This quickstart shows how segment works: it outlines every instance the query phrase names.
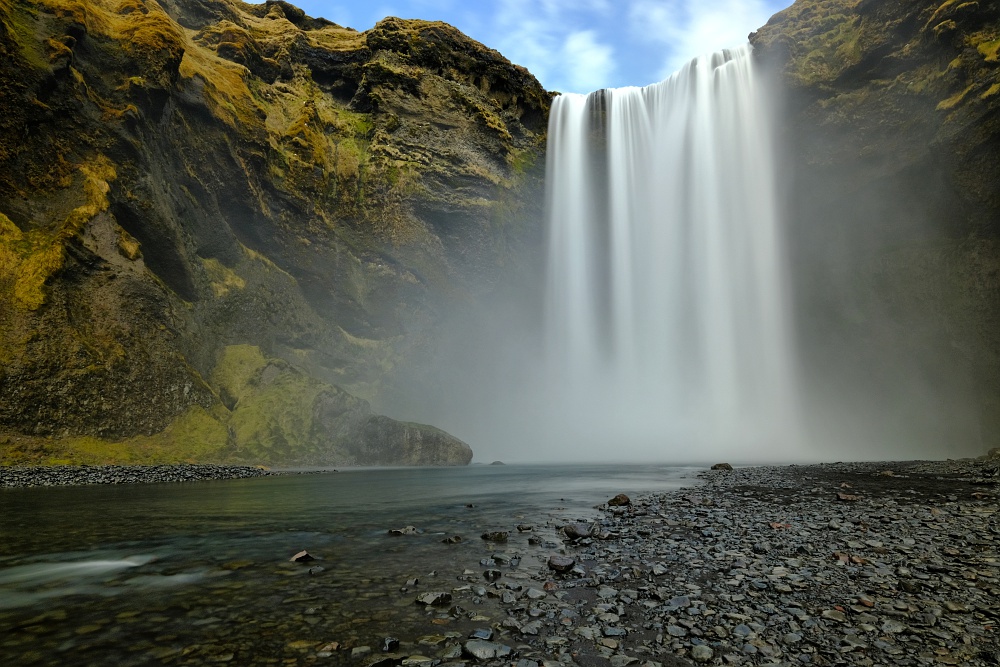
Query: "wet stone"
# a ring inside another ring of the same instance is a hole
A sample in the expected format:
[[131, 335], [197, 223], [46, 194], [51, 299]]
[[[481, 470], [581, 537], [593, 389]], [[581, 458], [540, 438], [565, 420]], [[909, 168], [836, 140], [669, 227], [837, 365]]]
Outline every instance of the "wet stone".
[[416, 602], [419, 604], [429, 606], [443, 606], [452, 603], [452, 594], [445, 592], [431, 592], [422, 595], [416, 598]]
[[570, 556], [552, 555], [548, 560], [547, 564], [549, 568], [557, 572], [564, 573], [569, 571], [576, 565], [576, 561]]
[[692, 647], [690, 653], [691, 657], [695, 662], [704, 663], [711, 661], [714, 656], [714, 652], [710, 647], [703, 645], [697, 645]]
[[469, 640], [463, 646], [463, 654], [471, 658], [478, 660], [490, 660], [498, 658], [503, 658], [511, 655], [512, 651], [511, 647], [497, 643], [481, 640]]
[[489, 542], [507, 542], [509, 538], [509, 531], [486, 531], [481, 536], [482, 539]]

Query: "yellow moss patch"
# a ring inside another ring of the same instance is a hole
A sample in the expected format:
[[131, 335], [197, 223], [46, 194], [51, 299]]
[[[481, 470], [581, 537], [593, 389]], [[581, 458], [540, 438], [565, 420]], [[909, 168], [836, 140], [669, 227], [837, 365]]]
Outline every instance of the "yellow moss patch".
[[230, 291], [234, 289], [241, 290], [246, 287], [246, 281], [234, 271], [217, 260], [217, 259], [201, 259], [211, 281], [211, 286], [216, 297], [220, 298], [228, 295]]
[[132, 261], [137, 260], [141, 255], [141, 243], [121, 228], [118, 233], [117, 246], [118, 252], [124, 257]]
[[936, 108], [938, 110], [950, 110], [958, 106], [969, 92], [976, 86], [970, 85], [962, 91], [945, 100], [941, 101]]
[[987, 91], [980, 96], [981, 99], [985, 99], [997, 94], [1000, 93], [1000, 83], [996, 83], [991, 86]]
[[307, 32], [308, 41], [313, 45], [325, 50], [336, 51], [356, 51], [365, 47], [367, 43], [367, 37], [365, 33], [337, 26], [328, 26], [318, 30]]
[[199, 406], [193, 406], [184, 412], [162, 432], [149, 436], [141, 436], [125, 441], [127, 445], [145, 461], [152, 462], [210, 462], [226, 460], [229, 435], [225, 420], [227, 415], [221, 407], [211, 412]]
[[206, 101], [213, 115], [235, 129], [242, 132], [262, 127], [265, 114], [251, 93], [246, 80], [250, 75], [245, 67], [223, 59], [204, 49], [188, 49], [185, 53], [180, 66], [181, 77], [187, 79], [198, 79], [203, 83]]
[[110, 187], [108, 182], [116, 177], [114, 166], [101, 155], [90, 163], [80, 166], [78, 171], [82, 178], [83, 204], [77, 207], [59, 224], [53, 230], [39, 229], [21, 234], [5, 216], [0, 235], [0, 285], [12, 290], [11, 297], [16, 306], [26, 310], [35, 310], [45, 303], [46, 297], [44, 288], [47, 279], [63, 266], [65, 243], [76, 236], [92, 218], [108, 208], [107, 193]]
[[977, 47], [979, 53], [983, 55], [986, 61], [993, 63], [1000, 62], [1000, 38], [989, 42], [980, 43]]

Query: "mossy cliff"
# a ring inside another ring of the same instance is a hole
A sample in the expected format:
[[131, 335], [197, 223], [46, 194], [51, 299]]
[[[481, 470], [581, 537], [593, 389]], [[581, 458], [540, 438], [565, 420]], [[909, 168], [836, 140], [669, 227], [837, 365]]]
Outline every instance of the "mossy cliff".
[[[804, 361], [820, 401], [841, 402], [850, 418], [871, 423], [886, 436], [902, 435], [950, 446], [957, 452], [981, 452], [1000, 443], [1000, 36], [1000, 2], [941, 0], [800, 0], [750, 37], [758, 57], [779, 77], [789, 121], [782, 134], [789, 163], [790, 242]], [[913, 441], [904, 452], [920, 453]]]
[[[540, 172], [549, 97], [527, 72], [445, 24], [387, 19], [363, 33], [310, 17], [283, 1], [252, 5], [226, 0], [0, 0], [0, 460], [240, 460], [279, 463], [467, 463], [469, 447], [435, 429], [373, 417], [368, 406], [389, 384], [400, 361], [431, 354], [444, 303], [476, 300], [516, 273], [537, 242]], [[233, 365], [253, 369], [235, 380]]]

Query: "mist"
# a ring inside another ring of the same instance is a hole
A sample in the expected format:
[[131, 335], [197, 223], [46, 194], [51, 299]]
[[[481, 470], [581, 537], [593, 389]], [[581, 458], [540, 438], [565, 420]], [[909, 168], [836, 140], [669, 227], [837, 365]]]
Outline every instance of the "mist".
[[[550, 119], [542, 242], [510, 278], [479, 299], [452, 307], [432, 358], [400, 371], [395, 399], [379, 407], [399, 418], [433, 423], [471, 444], [477, 462], [559, 462], [786, 463], [847, 460], [889, 460], [975, 456], [985, 451], [969, 366], [939, 316], [929, 314], [925, 298], [908, 296], [921, 281], [939, 289], [941, 267], [926, 267], [926, 256], [908, 264], [898, 245], [935, 236], [943, 212], [924, 203], [934, 175], [912, 175], [906, 186], [882, 184], [844, 196], [850, 174], [801, 173], [798, 137], [784, 128], [787, 108], [775, 84], [756, 72], [747, 48], [696, 59], [666, 81], [652, 86], [557, 97]], [[813, 132], [810, 143], [829, 141], [832, 152], [838, 139]]]

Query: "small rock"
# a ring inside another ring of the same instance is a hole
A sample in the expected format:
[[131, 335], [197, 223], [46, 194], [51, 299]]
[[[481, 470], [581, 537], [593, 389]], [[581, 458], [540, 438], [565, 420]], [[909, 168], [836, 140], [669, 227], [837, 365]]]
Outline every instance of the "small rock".
[[490, 660], [510, 656], [512, 647], [492, 642], [480, 640], [469, 640], [463, 646], [463, 653], [469, 657], [479, 660]]
[[711, 467], [712, 470], [731, 471], [733, 470], [733, 466], [728, 463], [723, 462], [715, 464]]
[[443, 539], [441, 543], [450, 544], [456, 544], [462, 542], [462, 538], [458, 535], [453, 535], [455, 536], [450, 536]]
[[569, 556], [553, 555], [548, 559], [548, 567], [557, 572], [564, 573], [570, 571], [576, 564], [575, 559]]
[[573, 523], [565, 525], [562, 529], [564, 533], [569, 539], [573, 540], [590, 537], [592, 533], [592, 528], [590, 524], [584, 523]]
[[481, 538], [486, 541], [493, 542], [507, 542], [509, 537], [509, 531], [487, 531], [481, 535]]
[[394, 536], [398, 536], [413, 535], [418, 534], [418, 530], [413, 526], [406, 526], [400, 529], [390, 529], [387, 534]]
[[450, 593], [444, 592], [428, 592], [416, 598], [416, 603], [428, 606], [441, 606], [449, 604], [452, 602], [452, 597]]
[[691, 657], [695, 662], [705, 663], [711, 661], [714, 656], [714, 652], [710, 647], [703, 645], [696, 645], [691, 648]]
[[398, 639], [393, 637], [385, 637], [382, 641], [382, 646], [381, 648], [382, 652], [387, 653], [393, 652], [399, 650], [400, 643]]
[[526, 635], [537, 636], [542, 628], [542, 623], [539, 619], [525, 624], [519, 629], [521, 633]]
[[315, 560], [313, 556], [308, 553], [308, 552], [304, 550], [297, 553], [288, 560], [291, 562], [306, 562], [310, 561]]
[[625, 494], [619, 493], [607, 502], [608, 506], [613, 507], [620, 507], [627, 506], [631, 505], [631, 499]]

